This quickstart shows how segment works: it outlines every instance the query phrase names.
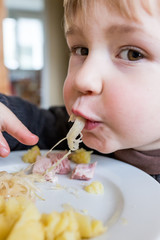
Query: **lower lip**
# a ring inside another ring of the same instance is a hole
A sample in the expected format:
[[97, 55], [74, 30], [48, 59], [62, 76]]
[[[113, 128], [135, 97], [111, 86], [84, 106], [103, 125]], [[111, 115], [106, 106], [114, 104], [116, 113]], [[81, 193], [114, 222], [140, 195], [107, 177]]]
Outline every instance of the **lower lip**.
[[86, 121], [84, 129], [89, 130], [96, 129], [94, 128], [98, 127], [100, 123], [99, 122], [95, 122], [87, 120]]

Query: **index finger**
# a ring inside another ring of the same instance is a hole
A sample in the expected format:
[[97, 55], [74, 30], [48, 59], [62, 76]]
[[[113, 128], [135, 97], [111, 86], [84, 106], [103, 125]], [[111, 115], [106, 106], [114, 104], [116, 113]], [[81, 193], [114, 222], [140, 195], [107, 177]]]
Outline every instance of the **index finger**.
[[33, 145], [37, 143], [38, 141], [38, 137], [34, 134], [30, 132], [27, 128], [16, 116], [11, 110], [7, 108], [4, 104], [0, 103], [0, 129], [1, 131], [5, 131], [9, 134], [15, 138], [20, 142], [27, 145]]

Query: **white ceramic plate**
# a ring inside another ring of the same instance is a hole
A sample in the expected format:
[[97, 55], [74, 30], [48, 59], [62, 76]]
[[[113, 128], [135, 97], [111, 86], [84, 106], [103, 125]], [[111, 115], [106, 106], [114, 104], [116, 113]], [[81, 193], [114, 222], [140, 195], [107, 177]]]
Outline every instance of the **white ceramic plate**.
[[[83, 212], [87, 211], [89, 215], [104, 222], [104, 223], [110, 227], [106, 233], [93, 239], [100, 240], [160, 240], [160, 184], [147, 174], [140, 170], [134, 167], [119, 161], [105, 157], [94, 155], [92, 155], [92, 162], [97, 161], [98, 163], [95, 172], [94, 179], [86, 182], [85, 181], [73, 180], [69, 178], [69, 175], [58, 175], [58, 182], [62, 187], [62, 189], [52, 189], [53, 185], [52, 183], [47, 183], [39, 184], [39, 188], [41, 189], [41, 195], [46, 200], [37, 200], [37, 206], [41, 212], [45, 212], [48, 213], [54, 210], [63, 211], [63, 204], [69, 204], [77, 210]], [[26, 151], [18, 151], [16, 152], [12, 152], [6, 159], [0, 158], [0, 171], [4, 170], [10, 172], [17, 171], [27, 166], [22, 162], [21, 157]], [[85, 192], [83, 188], [85, 183], [89, 183], [94, 180], [97, 180], [103, 183], [106, 192], [102, 195], [95, 195]]]

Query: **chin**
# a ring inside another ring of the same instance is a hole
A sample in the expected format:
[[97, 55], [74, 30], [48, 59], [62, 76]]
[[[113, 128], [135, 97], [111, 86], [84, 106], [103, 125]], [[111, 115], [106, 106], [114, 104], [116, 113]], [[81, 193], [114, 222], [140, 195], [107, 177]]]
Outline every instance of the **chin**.
[[83, 139], [83, 143], [88, 147], [97, 151], [104, 154], [109, 154], [117, 150], [118, 149], [113, 148], [113, 144], [112, 147], [108, 147], [110, 146], [108, 144], [104, 144], [104, 142], [98, 140], [97, 137], [95, 140], [92, 136], [92, 138], [88, 137], [84, 137]]

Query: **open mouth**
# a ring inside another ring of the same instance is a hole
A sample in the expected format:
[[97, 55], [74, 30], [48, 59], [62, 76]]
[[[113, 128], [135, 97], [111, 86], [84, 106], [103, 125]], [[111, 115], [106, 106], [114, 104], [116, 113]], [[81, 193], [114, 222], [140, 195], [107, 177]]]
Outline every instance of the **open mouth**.
[[84, 129], [88, 130], [92, 130], [99, 126], [100, 122], [92, 121], [87, 119], [85, 125]]
[[72, 109], [73, 114], [77, 116], [83, 117], [86, 121], [84, 129], [88, 130], [92, 130], [99, 126], [100, 124], [100, 122], [99, 121], [95, 121], [88, 117], [84, 114], [78, 111], [79, 110], [74, 110]]

